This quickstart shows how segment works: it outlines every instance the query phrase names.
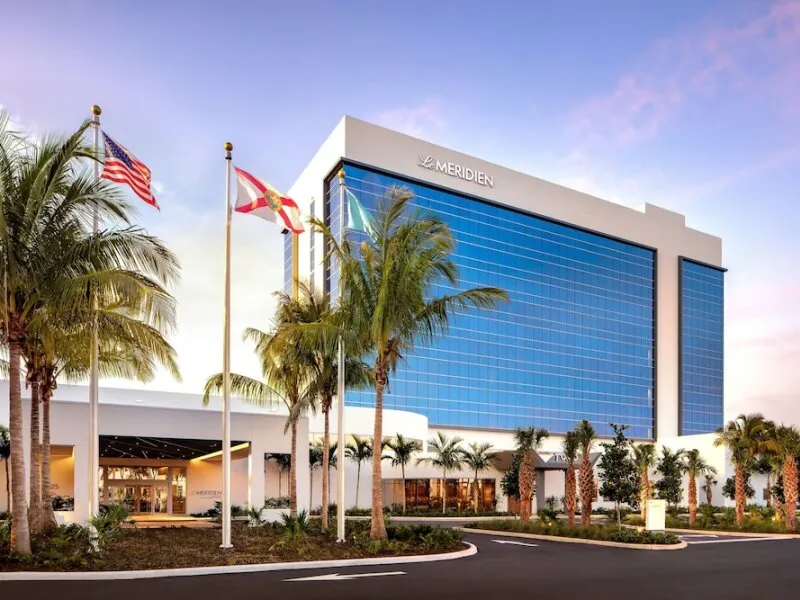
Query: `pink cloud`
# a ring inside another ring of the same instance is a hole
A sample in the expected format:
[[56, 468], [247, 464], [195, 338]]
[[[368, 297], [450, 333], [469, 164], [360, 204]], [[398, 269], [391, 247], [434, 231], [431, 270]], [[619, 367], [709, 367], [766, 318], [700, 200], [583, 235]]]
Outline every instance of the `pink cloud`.
[[787, 113], [800, 114], [800, 0], [778, 0], [762, 13], [740, 26], [708, 26], [659, 41], [648, 54], [637, 69], [620, 77], [612, 91], [586, 100], [576, 107], [571, 118], [570, 129], [588, 143], [610, 143], [622, 147], [634, 145], [655, 137], [692, 97], [709, 96], [723, 92], [753, 93], [759, 100], [774, 104]]

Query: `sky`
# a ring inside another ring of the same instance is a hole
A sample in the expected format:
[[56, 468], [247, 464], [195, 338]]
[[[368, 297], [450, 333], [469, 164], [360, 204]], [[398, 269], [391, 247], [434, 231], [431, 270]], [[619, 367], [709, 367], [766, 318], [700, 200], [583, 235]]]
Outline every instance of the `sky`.
[[[0, 103], [20, 127], [32, 133], [71, 131], [87, 116], [91, 103], [103, 107], [102, 127], [151, 168], [161, 212], [142, 204], [137, 221], [175, 250], [182, 264], [182, 282], [173, 290], [179, 303], [178, 327], [171, 339], [179, 354], [183, 382], [174, 382], [164, 373], [148, 386], [153, 389], [200, 392], [206, 377], [221, 368], [225, 140], [234, 143], [234, 162], [286, 190], [345, 113], [635, 208], [646, 201], [686, 214], [688, 226], [722, 237], [726, 282], [726, 414], [760, 411], [775, 419], [800, 423], [800, 277], [797, 273], [800, 167], [800, 0], [675, 0], [666, 3], [635, 0], [506, 1], [450, 0], [407, 0], [401, 3], [347, 0], [335, 3], [316, 0], [242, 2], [35, 0], [27, 3], [0, 0]], [[237, 334], [248, 326], [269, 328], [275, 291], [282, 288], [282, 239], [270, 223], [238, 215], [233, 223], [232, 368], [256, 376], [258, 364]]]

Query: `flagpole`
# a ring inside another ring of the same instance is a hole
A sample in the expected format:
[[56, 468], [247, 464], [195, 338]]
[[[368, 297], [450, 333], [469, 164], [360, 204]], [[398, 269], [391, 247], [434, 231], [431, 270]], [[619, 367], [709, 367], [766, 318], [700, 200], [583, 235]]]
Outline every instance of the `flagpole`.
[[[340, 334], [338, 348], [338, 369], [337, 396], [338, 400], [337, 423], [337, 437], [338, 441], [337, 452], [337, 481], [338, 485], [337, 498], [337, 541], [342, 542], [346, 541], [345, 530], [345, 449], [346, 442], [345, 425], [345, 357], [343, 339]], [[344, 244], [345, 228], [344, 222], [345, 172], [343, 168], [338, 172], [339, 182], [339, 244]], [[340, 257], [339, 264], [339, 279], [338, 284], [339, 304], [341, 308], [343, 295], [343, 261]], [[358, 498], [356, 498], [356, 506], [358, 503]]]
[[[90, 360], [89, 413], [89, 483], [89, 519], [99, 513], [99, 425], [98, 418], [99, 390], [99, 375], [98, 371], [99, 351], [98, 326], [98, 297], [95, 289], [92, 296], [92, 310], [93, 308]], [[99, 152], [101, 107], [94, 104], [91, 108], [92, 113], [94, 150], [95, 155], [94, 170], [95, 178], [99, 180], [100, 172]], [[93, 234], [97, 235], [99, 228], [99, 218], [97, 206], [93, 211]]]
[[224, 145], [226, 164], [226, 187], [225, 196], [226, 200], [225, 225], [225, 276], [224, 309], [223, 373], [223, 442], [222, 453], [223, 475], [222, 522], [222, 542], [220, 547], [224, 549], [232, 548], [231, 537], [231, 466], [230, 401], [230, 281], [231, 259], [231, 220], [232, 214], [230, 194], [231, 161], [233, 145], [227, 141]]

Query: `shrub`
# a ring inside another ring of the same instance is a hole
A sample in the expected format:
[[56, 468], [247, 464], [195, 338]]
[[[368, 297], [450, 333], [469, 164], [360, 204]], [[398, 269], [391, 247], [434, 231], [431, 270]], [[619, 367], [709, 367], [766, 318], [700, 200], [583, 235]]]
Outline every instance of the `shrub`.
[[305, 509], [298, 512], [296, 516], [293, 516], [289, 513], [283, 513], [281, 516], [281, 523], [284, 529], [283, 534], [290, 539], [294, 539], [299, 536], [304, 536], [309, 528], [309, 522], [308, 513]]
[[646, 544], [678, 544], [678, 538], [673, 535], [642, 531], [628, 528], [618, 528], [614, 525], [593, 525], [586, 527], [569, 527], [567, 523], [534, 521], [527, 523], [522, 523], [518, 520], [478, 522], [470, 526], [477, 528], [496, 531], [508, 531], [565, 537]]
[[557, 520], [558, 514], [556, 510], [549, 508], [545, 508], [538, 511], [537, 515], [540, 521], [547, 522], [552, 522]]
[[287, 496], [282, 496], [280, 497], [276, 497], [266, 498], [264, 502], [264, 507], [268, 509], [283, 508], [290, 508], [290, 498]]
[[256, 507], [252, 506], [248, 508], [246, 514], [247, 514], [249, 525], [253, 527], [259, 526], [264, 524], [263, 514], [265, 509], [264, 507]]

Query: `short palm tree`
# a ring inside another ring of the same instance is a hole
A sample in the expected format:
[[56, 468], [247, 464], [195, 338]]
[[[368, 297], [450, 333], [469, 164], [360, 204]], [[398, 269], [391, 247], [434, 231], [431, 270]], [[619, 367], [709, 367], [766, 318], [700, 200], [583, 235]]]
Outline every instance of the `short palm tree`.
[[449, 438], [442, 432], [437, 432], [436, 436], [432, 438], [428, 441], [428, 451], [432, 456], [420, 458], [416, 461], [416, 465], [427, 464], [442, 470], [442, 512], [446, 515], [446, 498], [447, 494], [446, 483], [447, 473], [461, 469], [464, 463], [464, 451], [460, 445], [463, 439], [457, 436]]
[[575, 430], [581, 450], [581, 463], [579, 475], [579, 483], [581, 502], [581, 522], [582, 526], [587, 526], [591, 525], [591, 517], [593, 500], [596, 494], [593, 470], [590, 456], [593, 445], [597, 438], [596, 432], [590, 422], [584, 419], [576, 426]]
[[[245, 401], [261, 406], [269, 405], [276, 399], [283, 401], [289, 411], [284, 431], [291, 430], [291, 444], [289, 474], [290, 516], [297, 516], [297, 424], [307, 409], [314, 409], [316, 397], [309, 386], [313, 357], [299, 344], [289, 345], [273, 335], [281, 324], [294, 318], [291, 304], [286, 302], [286, 294], [279, 294], [274, 327], [270, 334], [251, 327], [245, 330], [244, 339], [254, 342], [264, 382], [234, 372], [230, 374], [230, 392]], [[209, 377], [205, 384], [203, 404], [207, 405], [212, 394], [219, 394], [223, 388], [223, 374], [219, 373]]]
[[[122, 190], [110, 182], [96, 179], [81, 167], [83, 160], [95, 158], [93, 150], [84, 143], [88, 122], [67, 138], [45, 136], [34, 143], [9, 133], [7, 114], [0, 113], [0, 263], [3, 267], [4, 298], [0, 306], [0, 329], [9, 353], [9, 390], [12, 479], [12, 549], [19, 554], [31, 554], [25, 488], [25, 459], [22, 451], [21, 358], [33, 321], [43, 312], [73, 313], [82, 309], [93, 295], [101, 301], [113, 298], [121, 309], [172, 303], [166, 288], [177, 276], [177, 260], [159, 240], [130, 225], [135, 213]], [[94, 214], [102, 225], [99, 233], [90, 233]], [[107, 227], [113, 221], [122, 226]]]
[[524, 523], [529, 521], [531, 516], [532, 500], [535, 489], [534, 455], [545, 439], [549, 437], [549, 433], [545, 428], [531, 427], [518, 428], [515, 433], [516, 452], [522, 456], [519, 472], [520, 510], [520, 521]]
[[775, 447], [777, 455], [783, 459], [783, 467], [782, 471], [783, 479], [784, 497], [783, 512], [787, 531], [795, 532], [797, 527], [796, 508], [798, 497], [798, 477], [797, 458], [800, 454], [800, 431], [797, 427], [781, 425], [775, 428]]
[[697, 517], [698, 498], [697, 495], [697, 478], [716, 474], [717, 469], [705, 461], [697, 449], [690, 449], [685, 454], [685, 469], [688, 476], [688, 485], [689, 523], [690, 527], [695, 524]]
[[[409, 205], [414, 195], [409, 190], [392, 188], [377, 206], [374, 235], [356, 246], [351, 239], [339, 240], [321, 220], [312, 220], [314, 227], [323, 233], [340, 270], [342, 289], [342, 301], [348, 316], [347, 326], [336, 333], [362, 341], [368, 354], [373, 357], [372, 373], [375, 385], [375, 401], [374, 440], [383, 440], [383, 397], [390, 376], [404, 356], [412, 351], [416, 342], [433, 338], [446, 331], [451, 314], [475, 308], [492, 309], [498, 300], [507, 298], [505, 291], [491, 287], [466, 289], [447, 295], [436, 296], [437, 286], [458, 288], [458, 270], [451, 257], [456, 242], [447, 224], [439, 216], [410, 211]], [[372, 466], [372, 512], [370, 536], [374, 539], [387, 539], [383, 512], [381, 464], [381, 453], [375, 452]]]
[[268, 453], [265, 459], [274, 461], [278, 469], [279, 481], [278, 497], [282, 497], [282, 476], [283, 472], [287, 472], [290, 470], [291, 460], [291, 455], [284, 453]]
[[421, 445], [419, 441], [406, 438], [401, 434], [397, 433], [394, 439], [387, 442], [385, 446], [392, 453], [383, 455], [383, 460], [389, 460], [393, 467], [400, 467], [403, 486], [402, 511], [404, 515], [406, 511], [406, 484], [405, 469], [406, 465], [410, 463], [413, 455], [421, 450]]
[[654, 444], [645, 443], [633, 446], [634, 459], [639, 479], [639, 498], [641, 517], [646, 520], [647, 501], [653, 497], [653, 487], [650, 478], [650, 471], [656, 466], [656, 448]]
[[[276, 342], [289, 347], [301, 343], [312, 358], [309, 393], [316, 396], [323, 416], [324, 426], [321, 454], [322, 458], [322, 507], [327, 506], [330, 502], [330, 474], [331, 468], [330, 415], [338, 383], [338, 338], [324, 335], [309, 337], [304, 330], [305, 326], [318, 324], [327, 327], [337, 328], [343, 320], [343, 311], [331, 306], [329, 296], [315, 291], [306, 281], [297, 281], [298, 294], [296, 298], [280, 293], [281, 302], [290, 308], [293, 318], [283, 321], [275, 331]], [[350, 349], [345, 358], [345, 384], [347, 388], [362, 388], [369, 385], [369, 367], [361, 361], [359, 350]], [[323, 509], [321, 517], [321, 529], [328, 530], [328, 511]]]
[[[346, 457], [357, 464], [357, 477], [356, 494], [354, 506], [358, 508], [359, 504], [360, 478], [361, 464], [370, 460], [373, 456], [373, 445], [371, 440], [353, 434], [352, 441], [347, 444], [345, 452]], [[342, 494], [341, 502], [344, 502], [344, 495]]]
[[566, 433], [562, 443], [562, 449], [567, 466], [565, 477], [565, 494], [564, 499], [565, 509], [567, 514], [569, 526], [574, 528], [577, 500], [577, 484], [575, 463], [577, 459], [580, 446], [576, 431], [570, 431]]
[[11, 504], [9, 470], [8, 463], [10, 455], [10, 440], [8, 428], [5, 426], [0, 424], [0, 461], [3, 461], [5, 474], [6, 496], [8, 504], [9, 509]]
[[487, 442], [479, 444], [475, 442], [471, 442], [463, 452], [463, 459], [464, 465], [470, 468], [475, 474], [473, 486], [473, 499], [474, 511], [477, 515], [479, 508], [479, 496], [478, 481], [479, 473], [488, 470], [494, 463], [496, 456], [496, 452], [491, 452], [492, 444]]
[[[309, 510], [313, 510], [313, 487], [314, 471], [323, 466], [323, 454], [321, 445], [311, 443], [309, 447]], [[322, 505], [322, 514], [327, 512], [325, 505]]]
[[737, 524], [741, 527], [744, 522], [744, 514], [746, 502], [746, 492], [745, 481], [746, 475], [752, 467], [756, 456], [760, 453], [764, 446], [768, 427], [763, 415], [755, 413], [747, 415], [742, 414], [718, 430], [714, 442], [715, 447], [725, 447], [730, 453], [735, 469], [735, 500]]
[[704, 477], [705, 484], [703, 484], [702, 489], [706, 495], [706, 502], [710, 507], [712, 504], [713, 496], [713, 492], [714, 486], [716, 486], [718, 482], [713, 475], [707, 474]]

